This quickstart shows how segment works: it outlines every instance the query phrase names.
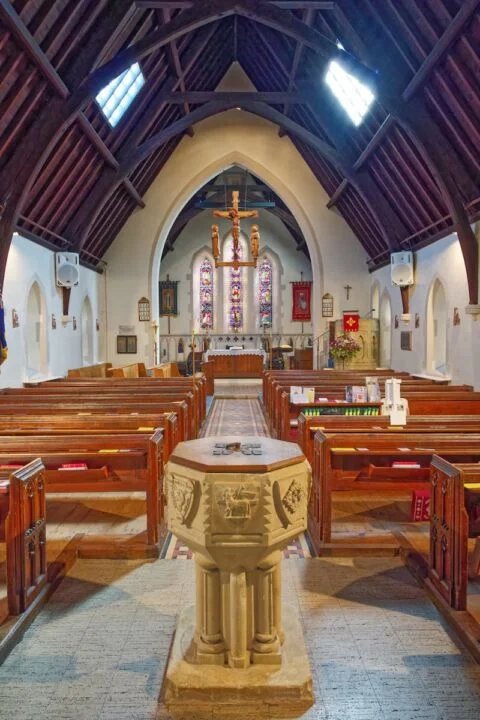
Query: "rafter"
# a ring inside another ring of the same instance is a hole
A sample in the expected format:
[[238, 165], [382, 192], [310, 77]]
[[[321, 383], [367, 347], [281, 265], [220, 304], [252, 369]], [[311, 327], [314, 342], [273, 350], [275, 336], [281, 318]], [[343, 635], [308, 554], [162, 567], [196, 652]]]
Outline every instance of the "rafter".
[[331, 197], [327, 204], [327, 208], [330, 209], [336, 205], [338, 201], [345, 191], [348, 185], [348, 180], [344, 179], [337, 188]]
[[[298, 42], [296, 46], [289, 78], [288, 83], [287, 92], [291, 94], [295, 86], [295, 81], [298, 69], [303, 54], [304, 46], [302, 42]], [[303, 22], [308, 26], [312, 25], [315, 13], [313, 9], [310, 8], [304, 11]], [[283, 111], [285, 115], [288, 115], [290, 106], [290, 102], [286, 101]]]
[[8, 0], [0, 0], [0, 15], [6, 25], [13, 33], [16, 39], [20, 41], [25, 50], [38, 68], [48, 80], [59, 96], [65, 99], [69, 94], [69, 90], [35, 39], [31, 34], [21, 18]]
[[95, 95], [113, 79], [141, 58], [193, 31], [215, 20], [237, 14], [283, 33], [319, 53], [328, 57], [340, 57], [343, 64], [355, 69], [358, 76], [375, 86], [376, 74], [352, 55], [338, 49], [334, 42], [316, 30], [307, 26], [290, 12], [270, 4], [264, 0], [202, 0], [201, 4], [189, 8], [180, 13], [169, 22], [123, 50], [110, 61], [103, 65], [90, 75], [87, 81], [76, 92], [74, 101], [80, 110], [87, 98]]
[[[176, 42], [173, 41], [168, 45], [170, 62], [174, 72], [175, 72], [179, 81], [180, 89], [185, 93], [185, 85], [183, 73], [181, 66], [179, 54]], [[171, 10], [165, 7], [162, 12], [164, 23], [168, 23], [171, 18]], [[190, 111], [189, 103], [185, 101], [183, 104], [185, 113], [188, 114]]]
[[408, 101], [425, 82], [428, 78], [430, 74], [451, 46], [473, 14], [480, 5], [480, 0], [465, 0], [452, 21], [433, 48], [403, 92], [403, 98]]
[[140, 208], [145, 209], [146, 205], [142, 198], [133, 184], [128, 178], [123, 178], [123, 185], [126, 190], [131, 197]]
[[[34, 182], [43, 163], [60, 134], [65, 131], [76, 115], [70, 105], [70, 98], [56, 97], [39, 111], [35, 120], [24, 135], [21, 143], [5, 165], [0, 176], [0, 204], [3, 208], [0, 218], [0, 292], [3, 286], [6, 264], [13, 231], [25, 200]], [[82, 52], [77, 54], [64, 75], [65, 87], [75, 87], [89, 73], [96, 60], [131, 6], [131, 0], [117, 0], [96, 19], [94, 27], [82, 46]]]
[[[479, 254], [478, 245], [468, 217], [459, 188], [458, 172], [462, 173], [462, 165], [455, 151], [427, 110], [424, 99], [420, 95], [410, 96], [408, 103], [402, 97], [404, 89], [399, 83], [400, 72], [390, 73], [392, 58], [386, 53], [377, 53], [377, 64], [380, 71], [377, 85], [378, 99], [383, 105], [410, 135], [422, 153], [423, 157], [441, 192], [444, 200], [455, 224], [466, 267], [469, 291], [470, 303], [477, 304], [479, 297]], [[352, 0], [341, 0], [342, 9], [347, 10], [350, 21], [362, 26], [357, 4]], [[378, 29], [364, 24], [363, 29], [364, 38], [374, 48], [378, 39]], [[463, 171], [465, 182], [471, 186], [472, 182], [467, 173]]]

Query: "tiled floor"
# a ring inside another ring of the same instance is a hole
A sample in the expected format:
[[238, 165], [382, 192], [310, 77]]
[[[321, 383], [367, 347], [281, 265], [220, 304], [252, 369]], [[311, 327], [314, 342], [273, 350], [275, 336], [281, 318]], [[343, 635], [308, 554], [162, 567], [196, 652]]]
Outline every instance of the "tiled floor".
[[[334, 559], [294, 560], [283, 564], [285, 600], [300, 613], [311, 660], [316, 703], [303, 720], [477, 720], [480, 715], [480, 669], [451, 637], [441, 617], [401, 563], [394, 559]], [[193, 562], [79, 561], [53, 598], [0, 669], [0, 719], [9, 720], [166, 720], [169, 716], [158, 700], [177, 615], [183, 604], [193, 604]], [[257, 720], [269, 720], [267, 707]]]

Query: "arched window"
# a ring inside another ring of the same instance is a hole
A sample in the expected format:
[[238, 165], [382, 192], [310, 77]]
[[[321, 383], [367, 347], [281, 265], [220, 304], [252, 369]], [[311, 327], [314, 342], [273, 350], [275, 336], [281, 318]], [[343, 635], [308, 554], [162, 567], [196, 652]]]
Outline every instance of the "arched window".
[[27, 300], [26, 334], [25, 338], [27, 373], [28, 377], [43, 375], [48, 372], [47, 342], [46, 327], [45, 319], [46, 315], [45, 300], [39, 284], [35, 281], [31, 286]]
[[83, 304], [81, 317], [82, 343], [82, 361], [84, 365], [89, 365], [93, 363], [94, 359], [94, 354], [93, 313], [91, 303], [88, 297], [85, 297]]
[[[236, 269], [232, 268], [230, 272], [230, 296], [229, 329], [239, 331], [243, 326], [243, 297], [242, 272], [240, 268]], [[229, 250], [232, 260], [234, 255], [233, 250], [233, 238]], [[240, 244], [239, 249], [239, 257], [242, 258], [242, 247]]]
[[260, 327], [271, 327], [273, 319], [273, 307], [272, 303], [273, 287], [273, 272], [272, 263], [268, 257], [264, 255], [259, 267], [259, 317]]
[[448, 312], [446, 295], [443, 285], [437, 277], [430, 289], [427, 304], [427, 324], [426, 365], [427, 373], [444, 374], [448, 374], [447, 357], [447, 340]]
[[392, 349], [392, 314], [390, 297], [386, 291], [383, 292], [380, 304], [380, 366], [387, 368], [391, 367]]
[[209, 329], [213, 328], [213, 316], [214, 312], [213, 301], [213, 287], [214, 277], [212, 260], [205, 256], [200, 265], [200, 323], [200, 327], [204, 329]]

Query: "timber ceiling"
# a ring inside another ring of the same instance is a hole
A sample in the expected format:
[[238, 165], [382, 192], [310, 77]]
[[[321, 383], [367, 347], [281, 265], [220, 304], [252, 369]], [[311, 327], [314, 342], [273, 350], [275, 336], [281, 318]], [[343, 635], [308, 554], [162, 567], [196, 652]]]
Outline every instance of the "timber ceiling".
[[[0, 287], [12, 233], [14, 229], [52, 248], [79, 251], [84, 264], [96, 266], [130, 215], [144, 206], [142, 197], [186, 132], [200, 119], [237, 105], [273, 121], [290, 137], [331, 199], [327, 206], [341, 213], [367, 252], [371, 269], [386, 262], [392, 250], [418, 248], [456, 230], [465, 257], [471, 302], [478, 301], [478, 249], [470, 224], [480, 216], [480, 0], [338, 0], [334, 2], [245, 0], [203, 0], [168, 2], [149, 0], [0, 0]], [[342, 56], [355, 71], [374, 82], [377, 99], [359, 127], [353, 125], [321, 79], [332, 56]], [[138, 58], [146, 83], [118, 125], [112, 129], [93, 98], [96, 93]], [[211, 94], [234, 60], [239, 62], [261, 95], [236, 98]], [[346, 51], [336, 48], [337, 39]]]

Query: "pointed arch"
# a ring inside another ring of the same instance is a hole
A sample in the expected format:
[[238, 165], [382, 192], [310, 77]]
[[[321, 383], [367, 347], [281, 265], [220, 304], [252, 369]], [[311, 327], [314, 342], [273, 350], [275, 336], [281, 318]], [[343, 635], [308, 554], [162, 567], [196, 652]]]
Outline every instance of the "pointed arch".
[[90, 365], [94, 363], [95, 356], [94, 343], [93, 312], [92, 305], [87, 294], [83, 301], [81, 313], [81, 338], [82, 360], [83, 365]]
[[448, 307], [447, 296], [444, 283], [437, 274], [432, 281], [427, 296], [426, 319], [426, 345], [425, 362], [426, 372], [435, 374], [448, 375]]
[[392, 308], [390, 295], [387, 289], [384, 289], [380, 300], [379, 309], [380, 341], [380, 366], [390, 368], [392, 363]]
[[[152, 307], [158, 316], [158, 283], [162, 253], [171, 228], [183, 208], [196, 192], [211, 179], [230, 167], [239, 165], [245, 168], [266, 184], [270, 185], [275, 192], [290, 209], [299, 224], [307, 245], [312, 263], [313, 283], [313, 331], [319, 333], [322, 322], [320, 310], [321, 304], [320, 299], [323, 291], [324, 267], [315, 229], [309, 218], [294, 187], [287, 186], [271, 169], [260, 163], [253, 153], [248, 155], [238, 150], [222, 153], [208, 165], [202, 167], [197, 175], [189, 176], [189, 180], [176, 195], [157, 231], [150, 258], [150, 294], [152, 298]], [[218, 285], [222, 285], [220, 292], [224, 289], [218, 273]], [[217, 323], [217, 330], [221, 329]]]
[[371, 317], [375, 319], [380, 319], [380, 284], [377, 279], [373, 284], [371, 290], [371, 305], [370, 307]]
[[46, 321], [47, 315], [47, 311], [45, 295], [39, 279], [36, 276], [31, 283], [26, 297], [25, 350], [25, 360], [26, 374], [27, 378], [47, 375], [48, 371], [48, 348], [47, 325]]

